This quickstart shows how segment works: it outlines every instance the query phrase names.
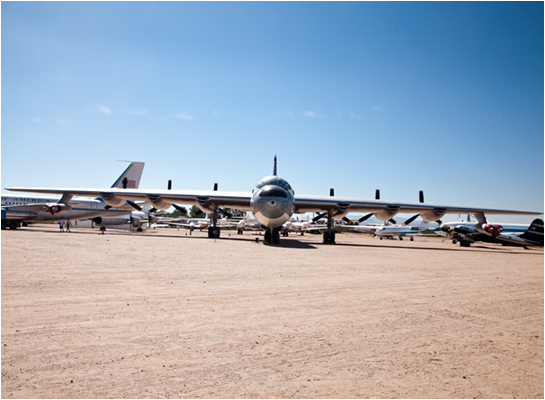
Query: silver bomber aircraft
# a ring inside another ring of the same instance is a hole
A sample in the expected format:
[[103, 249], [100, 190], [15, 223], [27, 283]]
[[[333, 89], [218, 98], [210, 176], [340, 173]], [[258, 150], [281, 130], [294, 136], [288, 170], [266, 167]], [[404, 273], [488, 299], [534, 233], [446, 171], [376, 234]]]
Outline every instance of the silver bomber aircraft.
[[378, 220], [389, 220], [399, 213], [415, 213], [427, 221], [437, 221], [446, 214], [472, 214], [478, 216], [480, 220], [486, 220], [484, 214], [498, 214], [539, 215], [543, 212], [533, 212], [440, 205], [431, 203], [419, 203], [351, 198], [334, 196], [332, 188], [329, 196], [307, 195], [297, 195], [288, 182], [277, 175], [276, 156], [274, 160], [273, 174], [262, 179], [251, 192], [245, 192], [180, 190], [121, 189], [115, 188], [93, 189], [61, 188], [5, 188], [13, 191], [69, 195], [76, 196], [97, 196], [113, 207], [121, 206], [128, 200], [142, 200], [153, 205], [157, 209], [165, 210], [176, 204], [189, 204], [198, 206], [201, 210], [212, 214], [212, 224], [209, 228], [208, 236], [215, 238], [220, 236], [220, 230], [217, 224], [217, 214], [222, 207], [237, 208], [243, 211], [251, 211], [257, 220], [265, 230], [265, 242], [279, 244], [280, 231], [284, 223], [290, 220], [294, 213], [317, 212], [322, 213], [327, 219], [327, 229], [323, 234], [323, 243], [335, 243], [333, 220], [344, 217], [350, 212], [360, 212], [373, 213]]

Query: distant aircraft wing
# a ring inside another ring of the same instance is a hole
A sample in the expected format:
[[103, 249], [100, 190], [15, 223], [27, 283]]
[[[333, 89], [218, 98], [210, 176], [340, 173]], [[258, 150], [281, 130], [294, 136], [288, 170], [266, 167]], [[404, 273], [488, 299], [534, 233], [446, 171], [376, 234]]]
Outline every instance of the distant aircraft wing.
[[[511, 210], [442, 205], [431, 203], [419, 203], [364, 199], [331, 196], [299, 195], [295, 194], [295, 213], [316, 212], [326, 212], [333, 217], [345, 215], [350, 212], [357, 212], [374, 213], [376, 218], [383, 220], [387, 220], [398, 213], [405, 213], [418, 214], [427, 221], [436, 221], [446, 214], [471, 214], [484, 216], [484, 214], [513, 215], [540, 215], [544, 212], [531, 212]], [[123, 203], [128, 200], [139, 200], [149, 202], [159, 209], [167, 209], [173, 204], [186, 204], [195, 205], [204, 210], [213, 210], [219, 207], [237, 208], [243, 211], [250, 211], [251, 192], [205, 191], [171, 190], [122, 189], [116, 188], [94, 189], [58, 188], [5, 188], [8, 190], [22, 192], [57, 194], [92, 197], [100, 197], [108, 204], [114, 205]]]

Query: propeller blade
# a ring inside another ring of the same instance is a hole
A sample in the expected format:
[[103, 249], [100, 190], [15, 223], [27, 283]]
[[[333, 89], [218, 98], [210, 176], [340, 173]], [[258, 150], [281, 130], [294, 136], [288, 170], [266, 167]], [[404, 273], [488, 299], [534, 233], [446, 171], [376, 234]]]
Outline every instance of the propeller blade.
[[324, 213], [319, 214], [311, 220], [313, 221], [311, 222], [315, 222], [327, 215], [328, 214], [324, 212]]
[[418, 218], [419, 214], [417, 214], [408, 219], [404, 222], [404, 225], [408, 225], [412, 222], [417, 218]]
[[142, 211], [142, 208], [137, 204], [129, 200], [127, 200], [127, 203], [131, 206], [138, 211]]
[[187, 210], [183, 207], [179, 206], [175, 204], [172, 204], [172, 205], [176, 210], [180, 211], [183, 215], [187, 215]]
[[225, 216], [226, 216], [230, 218], [234, 217], [232, 216], [234, 215], [230, 212], [226, 210], [228, 209], [221, 208], [217, 210], [219, 211], [219, 212]]
[[375, 198], [376, 200], [380, 200], [380, 189], [376, 189]]
[[388, 221], [394, 224], [394, 225], [397, 224], [396, 220], [392, 219], [391, 219]]
[[424, 203], [424, 194], [422, 190], [420, 190], [419, 193], [419, 201], [420, 203]]
[[368, 219], [372, 216], [373, 216], [373, 213], [370, 213], [366, 215], [359, 219], [358, 220], [359, 223], [363, 222]]
[[168, 180], [167, 189], [170, 190], [172, 189], [172, 180]]

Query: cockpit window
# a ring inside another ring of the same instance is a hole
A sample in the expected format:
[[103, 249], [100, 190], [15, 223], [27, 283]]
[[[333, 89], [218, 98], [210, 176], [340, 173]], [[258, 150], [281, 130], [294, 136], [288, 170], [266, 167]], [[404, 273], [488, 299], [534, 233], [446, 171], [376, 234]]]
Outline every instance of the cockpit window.
[[262, 179], [256, 186], [256, 189], [259, 189], [265, 186], [270, 185], [279, 186], [289, 191], [293, 194], [293, 190], [290, 185], [287, 181], [280, 177], [275, 175], [271, 175]]
[[280, 197], [287, 198], [287, 196], [286, 191], [278, 187], [271, 187], [264, 189], [260, 192], [259, 196], [262, 197]]

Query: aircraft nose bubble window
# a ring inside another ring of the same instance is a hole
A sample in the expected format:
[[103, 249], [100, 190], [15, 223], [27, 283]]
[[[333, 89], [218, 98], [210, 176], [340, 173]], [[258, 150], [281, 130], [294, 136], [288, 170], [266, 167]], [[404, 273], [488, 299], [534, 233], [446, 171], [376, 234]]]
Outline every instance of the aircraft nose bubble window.
[[286, 191], [281, 188], [277, 187], [269, 187], [271, 188], [267, 188], [263, 189], [259, 195], [261, 197], [278, 197], [287, 198], [287, 196]]

